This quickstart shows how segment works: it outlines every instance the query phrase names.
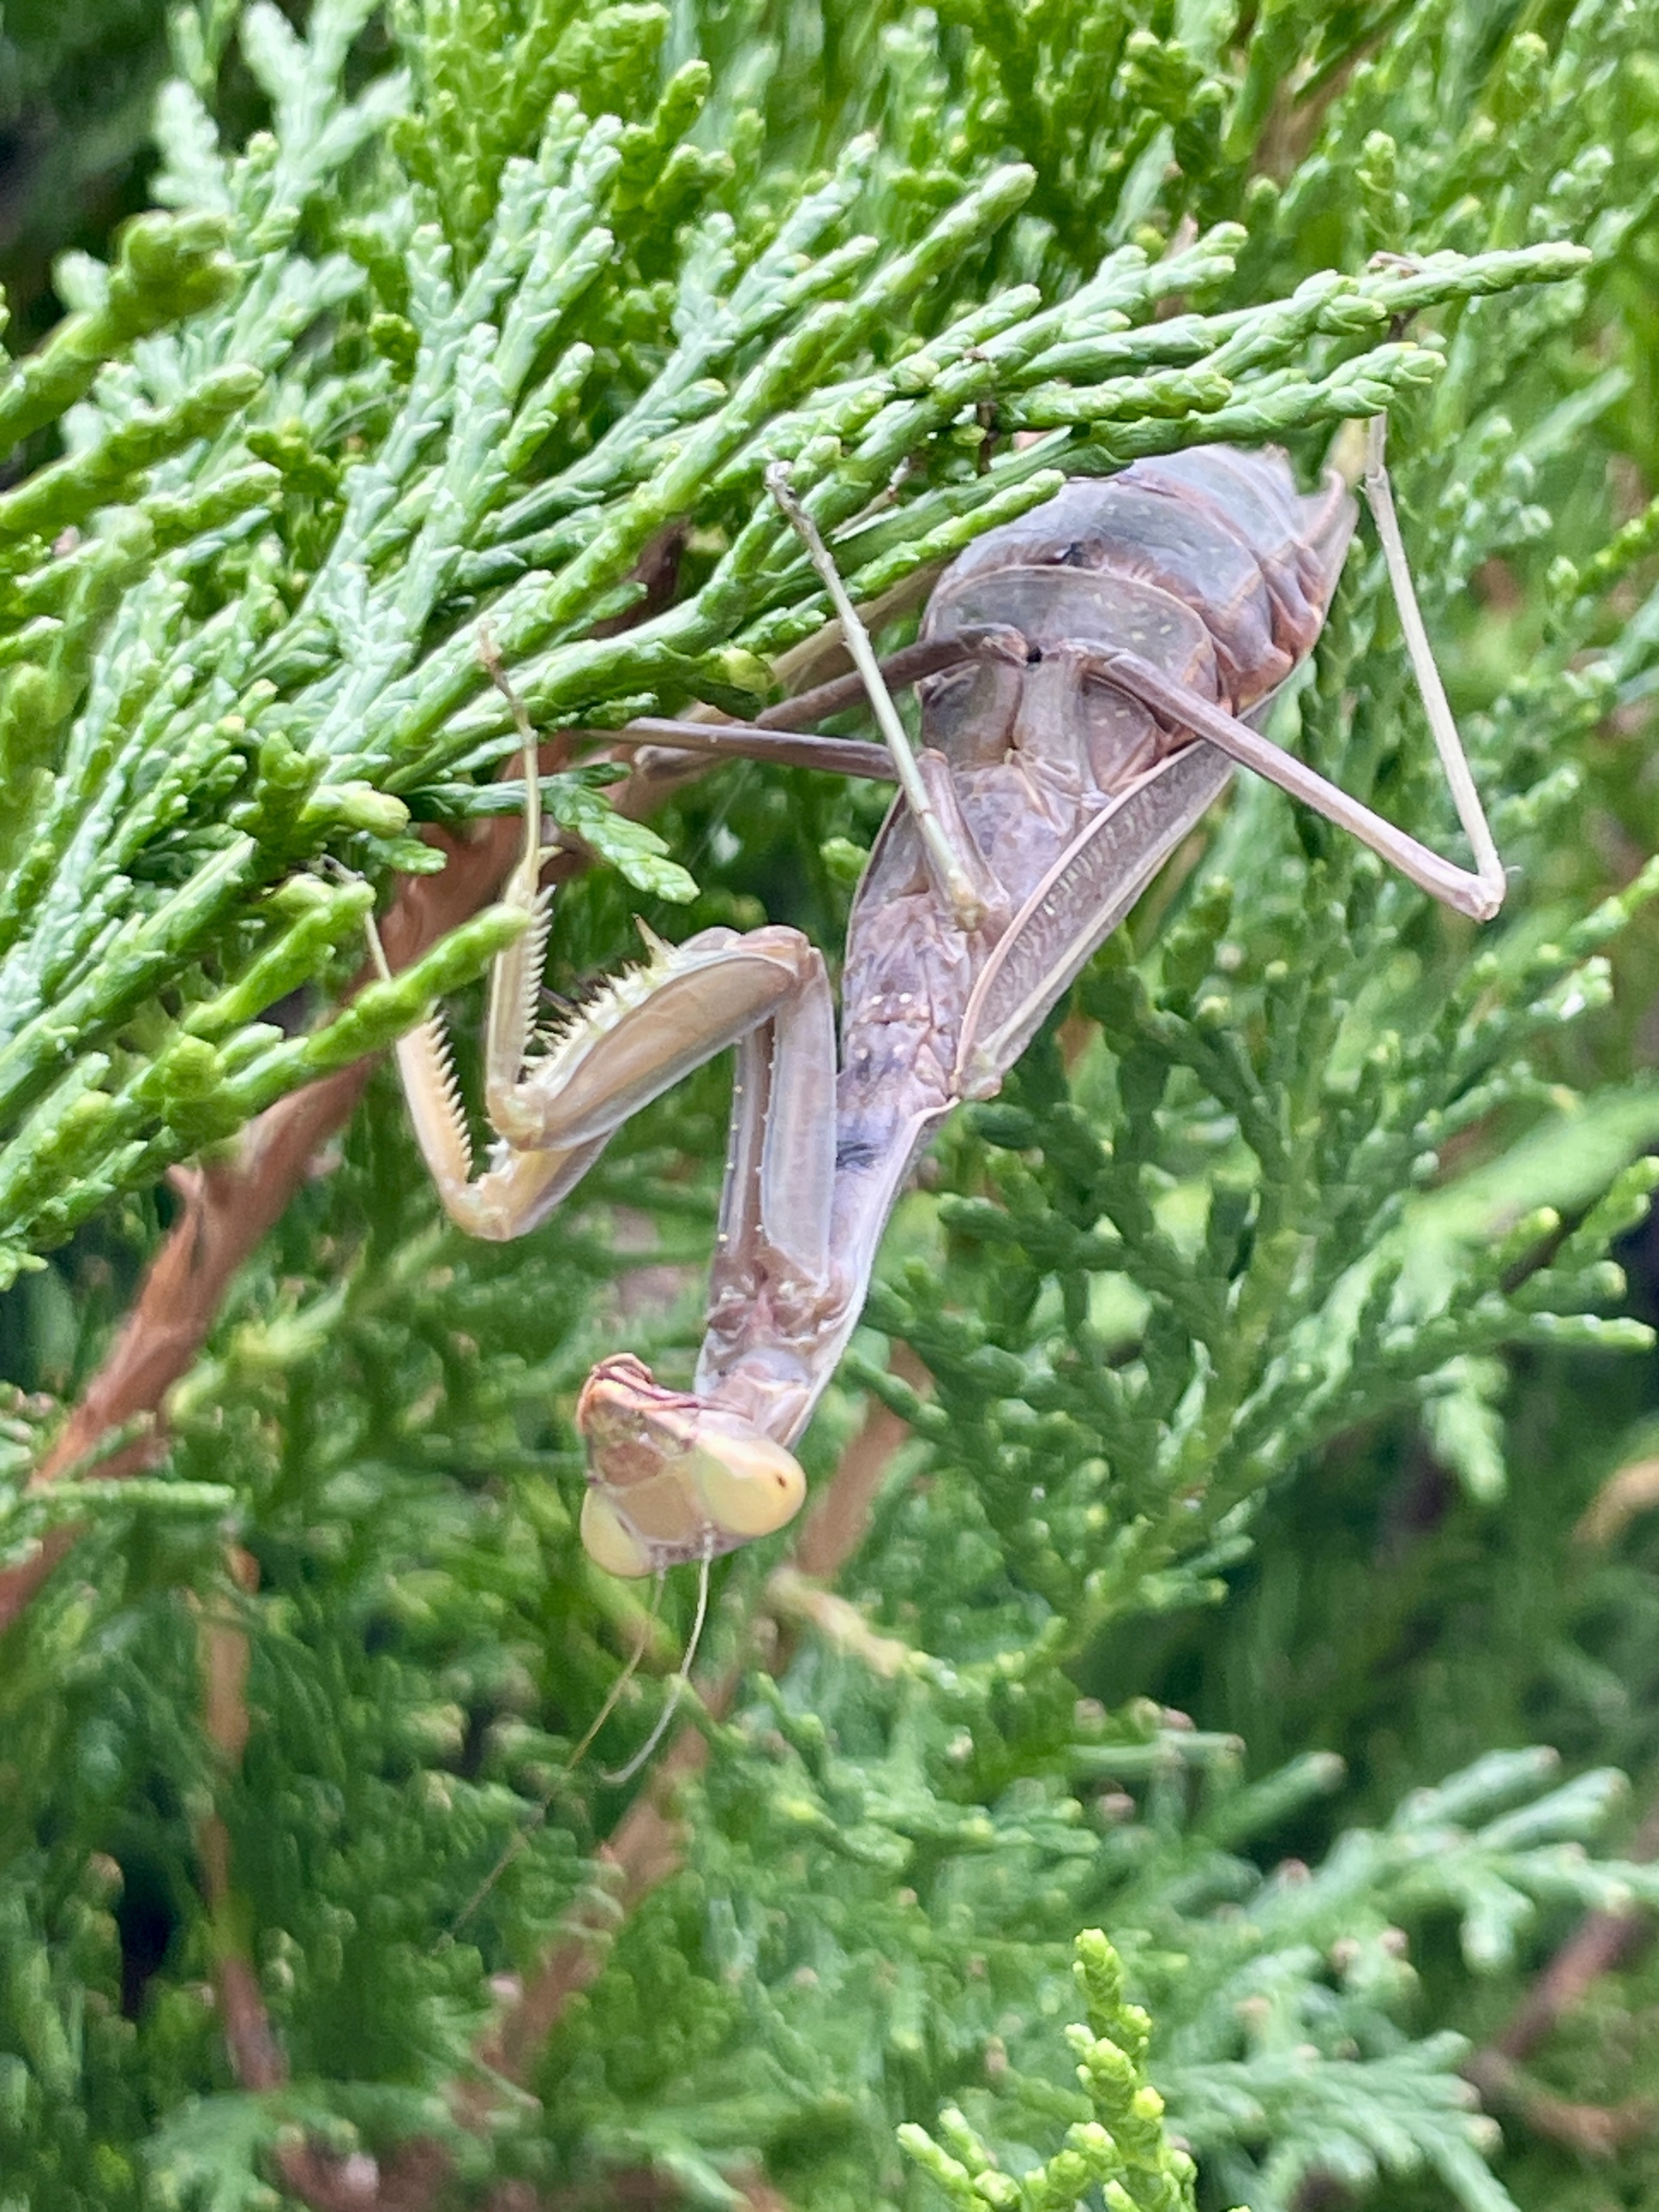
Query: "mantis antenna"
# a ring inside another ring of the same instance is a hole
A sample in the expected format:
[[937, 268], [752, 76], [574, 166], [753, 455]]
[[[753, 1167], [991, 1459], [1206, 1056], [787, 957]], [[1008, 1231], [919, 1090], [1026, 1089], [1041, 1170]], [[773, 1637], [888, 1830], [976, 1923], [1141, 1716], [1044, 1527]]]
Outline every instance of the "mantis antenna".
[[[665, 1584], [665, 1573], [657, 1572], [651, 1604], [641, 1620], [632, 1653], [593, 1718], [529, 1819], [508, 1840], [495, 1863], [446, 1929], [437, 1948], [451, 1944], [538, 1829], [544, 1825], [558, 1790], [580, 1765], [640, 1667]], [[709, 1587], [710, 1555], [705, 1551], [700, 1561], [697, 1602], [693, 1624], [668, 1698], [646, 1742], [622, 1769], [601, 1771], [599, 1778], [608, 1785], [626, 1784], [646, 1765], [661, 1743], [680, 1705], [706, 1622]]]
[[[655, 1577], [651, 1604], [641, 1620], [633, 1650], [596, 1714], [526, 1823], [512, 1835], [492, 1867], [445, 1931], [438, 1948], [445, 1948], [454, 1939], [545, 1820], [560, 1787], [577, 1768], [618, 1703], [641, 1662], [665, 1583], [665, 1575], [659, 1571]], [[661, 1723], [641, 1758], [648, 1755], [661, 1734]], [[667, 1708], [671, 1716], [678, 1692]]]
[[665, 1572], [659, 1570], [654, 1577], [652, 1599], [629, 1660], [607, 1693], [592, 1721], [569, 1755], [558, 1779], [564, 1779], [577, 1768], [619, 1702], [642, 1660], [650, 1629], [656, 1619], [665, 1585]]
[[678, 1707], [696, 1657], [706, 1619], [709, 1586], [710, 1554], [706, 1548], [700, 1560], [697, 1603], [692, 1626], [680, 1666], [662, 1711], [644, 1745], [623, 1768], [611, 1771], [602, 1771], [600, 1778], [609, 1785], [623, 1784], [633, 1778], [653, 1754], [665, 1736]]

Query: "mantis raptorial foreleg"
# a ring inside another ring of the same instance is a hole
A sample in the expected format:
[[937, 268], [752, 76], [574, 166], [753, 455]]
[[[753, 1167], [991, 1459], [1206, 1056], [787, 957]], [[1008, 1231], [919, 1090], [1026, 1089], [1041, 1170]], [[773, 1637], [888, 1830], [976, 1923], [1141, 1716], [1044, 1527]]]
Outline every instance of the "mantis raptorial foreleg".
[[[695, 1068], [734, 1043], [740, 1054], [722, 1235], [744, 1243], [750, 1267], [771, 1271], [783, 1296], [807, 1301], [828, 1290], [830, 1187], [833, 1170], [834, 1016], [822, 955], [793, 928], [707, 929], [675, 948], [653, 939], [647, 964], [615, 980], [564, 1035], [538, 1038], [533, 1023], [551, 902], [538, 883], [543, 860], [535, 742], [521, 703], [508, 691], [525, 748], [526, 801], [525, 850], [503, 895], [531, 918], [526, 933], [498, 960], [491, 976], [485, 1066], [488, 1115], [500, 1141], [484, 1173], [477, 1175], [441, 1017], [435, 1012], [398, 1045], [398, 1064], [417, 1139], [446, 1209], [460, 1227], [484, 1238], [511, 1239], [537, 1225], [586, 1170], [619, 1126]], [[784, 1524], [799, 1507], [803, 1482], [794, 1460], [761, 1435], [722, 1429], [718, 1417], [686, 1419], [684, 1397], [655, 1390], [638, 1363], [623, 1358], [596, 1370], [578, 1415], [608, 1474], [585, 1499], [582, 1538], [597, 1562], [617, 1575], [642, 1576], [683, 1560], [698, 1560]], [[619, 1374], [629, 1382], [627, 1419], [612, 1418], [609, 1395]]]

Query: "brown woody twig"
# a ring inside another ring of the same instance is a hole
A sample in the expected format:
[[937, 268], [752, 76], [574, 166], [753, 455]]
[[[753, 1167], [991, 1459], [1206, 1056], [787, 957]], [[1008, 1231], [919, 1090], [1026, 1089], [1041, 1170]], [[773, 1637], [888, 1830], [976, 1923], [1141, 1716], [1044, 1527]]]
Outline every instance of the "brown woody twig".
[[[1543, 1968], [1503, 2030], [1467, 2061], [1462, 2070], [1490, 2107], [1512, 2112], [1535, 2132], [1560, 2142], [1580, 2154], [1604, 2158], [1659, 2128], [1659, 2100], [1640, 2096], [1608, 2107], [1574, 2103], [1549, 2095], [1526, 2082], [1521, 2065], [1584, 2000], [1599, 1978], [1630, 1962], [1651, 1939], [1655, 1929], [1651, 1912], [1635, 1907], [1623, 1911], [1598, 1911], [1589, 1913]], [[1626, 1856], [1640, 1863], [1659, 1857], [1659, 1808], [1648, 1813], [1632, 1840]]]
[[[246, 1128], [232, 1158], [178, 1172], [173, 1179], [184, 1199], [182, 1213], [149, 1267], [137, 1296], [100, 1366], [31, 1481], [32, 1489], [50, 1486], [90, 1456], [102, 1437], [137, 1421], [145, 1424], [144, 1437], [97, 1465], [102, 1480], [137, 1474], [155, 1463], [165, 1449], [165, 1401], [200, 1352], [233, 1278], [282, 1213], [318, 1150], [349, 1119], [373, 1066], [366, 1060], [313, 1084], [270, 1109]], [[448, 866], [436, 876], [404, 878], [383, 933], [393, 966], [404, 967], [488, 901], [512, 860], [518, 833], [516, 822], [503, 817], [469, 841], [444, 838]], [[28, 1560], [0, 1571], [0, 1632], [12, 1625], [76, 1541], [81, 1530], [67, 1523], [52, 1530]], [[366, 967], [356, 985], [374, 979]]]

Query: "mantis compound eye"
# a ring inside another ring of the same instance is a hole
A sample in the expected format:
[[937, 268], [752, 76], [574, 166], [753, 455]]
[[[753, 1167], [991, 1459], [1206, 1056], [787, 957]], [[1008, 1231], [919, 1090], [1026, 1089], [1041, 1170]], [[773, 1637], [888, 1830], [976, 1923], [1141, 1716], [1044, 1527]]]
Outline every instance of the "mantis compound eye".
[[608, 1496], [592, 1487], [584, 1495], [579, 1533], [584, 1548], [598, 1567], [620, 1578], [635, 1579], [651, 1575], [659, 1565], [650, 1551], [630, 1529]]
[[747, 1540], [771, 1534], [792, 1521], [805, 1501], [805, 1480], [799, 1464], [784, 1448], [763, 1436], [733, 1433], [700, 1442], [689, 1470], [708, 1524], [724, 1538]]

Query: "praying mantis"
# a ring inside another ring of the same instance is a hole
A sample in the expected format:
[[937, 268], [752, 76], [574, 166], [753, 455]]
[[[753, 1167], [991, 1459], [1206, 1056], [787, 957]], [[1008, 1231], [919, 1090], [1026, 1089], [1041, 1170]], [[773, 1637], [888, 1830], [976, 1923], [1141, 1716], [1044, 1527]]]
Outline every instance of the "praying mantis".
[[[397, 1053], [417, 1139], [449, 1215], [475, 1236], [513, 1238], [544, 1221], [629, 1116], [713, 1054], [736, 1047], [733, 1107], [702, 1352], [690, 1391], [665, 1388], [627, 1351], [599, 1360], [575, 1408], [589, 1462], [580, 1537], [600, 1568], [631, 1578], [708, 1561], [787, 1523], [802, 1504], [805, 1481], [792, 1452], [860, 1317], [884, 1228], [917, 1157], [959, 1101], [989, 1097], [1081, 969], [1243, 764], [1329, 817], [1434, 896], [1480, 921], [1498, 910], [1505, 879], [1421, 623], [1388, 483], [1382, 416], [1370, 424], [1364, 483], [1430, 726], [1475, 866], [1448, 862], [1261, 734], [1255, 724], [1317, 641], [1358, 516], [1340, 475], [1301, 495], [1282, 453], [1212, 447], [1135, 463], [1114, 477], [1071, 480], [1050, 502], [978, 538], [937, 582], [916, 643], [881, 668], [827, 550], [775, 470], [768, 483], [804, 536], [836, 607], [857, 673], [770, 709], [757, 726], [637, 724], [621, 734], [890, 775], [901, 786], [854, 899], [845, 957], [840, 1060], [823, 956], [793, 927], [708, 928], [613, 981], [543, 1049], [534, 1018], [549, 926], [533, 734], [515, 703], [526, 753], [525, 847], [504, 896], [531, 919], [491, 975], [485, 1049], [487, 1115], [499, 1141], [476, 1176], [444, 1029], [434, 1011]], [[887, 749], [789, 734], [863, 690], [873, 703]], [[915, 751], [892, 707], [889, 683], [919, 683], [922, 740]]]

